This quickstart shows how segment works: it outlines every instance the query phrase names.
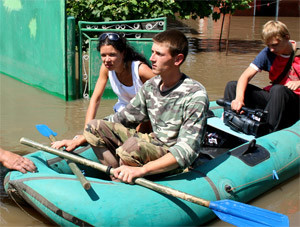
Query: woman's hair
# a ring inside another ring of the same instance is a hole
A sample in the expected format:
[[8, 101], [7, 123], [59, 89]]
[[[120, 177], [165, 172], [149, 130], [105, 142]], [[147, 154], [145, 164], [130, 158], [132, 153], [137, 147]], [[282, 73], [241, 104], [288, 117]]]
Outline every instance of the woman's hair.
[[182, 54], [184, 55], [184, 59], [181, 64], [184, 62], [188, 54], [188, 40], [184, 34], [180, 31], [179, 30], [171, 29], [172, 30], [167, 30], [163, 32], [157, 34], [153, 37], [153, 41], [159, 43], [165, 43], [169, 46], [169, 50], [172, 57], [173, 55], [173, 57], [178, 54]]
[[126, 64], [131, 61], [140, 61], [146, 64], [150, 67], [149, 63], [143, 55], [136, 52], [133, 47], [131, 47], [128, 43], [126, 39], [122, 34], [114, 33], [104, 33], [99, 36], [99, 41], [97, 46], [97, 50], [100, 52], [101, 47], [104, 45], [110, 45], [114, 47], [114, 48], [122, 53], [124, 53], [124, 63], [126, 63]]
[[261, 37], [262, 35], [262, 40], [266, 43], [272, 38], [274, 37], [280, 40], [284, 39], [285, 38], [289, 38], [290, 36], [287, 26], [283, 23], [279, 21], [270, 20], [266, 24], [265, 23], [263, 27]]

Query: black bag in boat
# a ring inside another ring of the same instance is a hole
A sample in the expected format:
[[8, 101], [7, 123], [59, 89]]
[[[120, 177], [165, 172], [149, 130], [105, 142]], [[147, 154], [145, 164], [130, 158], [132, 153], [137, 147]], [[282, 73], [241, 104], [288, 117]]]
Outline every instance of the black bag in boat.
[[225, 110], [224, 113], [224, 123], [228, 126], [233, 130], [235, 131], [239, 131], [249, 135], [253, 135], [257, 137], [264, 135], [268, 133], [268, 127], [267, 123], [263, 120], [261, 122], [262, 118], [259, 119], [260, 121], [253, 119], [252, 119], [247, 115], [243, 114], [239, 114], [234, 111], [230, 110]]

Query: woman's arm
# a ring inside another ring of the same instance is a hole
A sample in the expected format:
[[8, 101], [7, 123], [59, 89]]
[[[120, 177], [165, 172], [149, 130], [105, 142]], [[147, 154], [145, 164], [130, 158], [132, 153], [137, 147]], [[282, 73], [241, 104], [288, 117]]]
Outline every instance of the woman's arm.
[[[91, 120], [95, 118], [100, 102], [102, 96], [108, 79], [108, 71], [106, 67], [102, 64], [100, 70], [98, 79], [92, 96], [89, 105], [86, 115], [85, 121], [85, 125]], [[75, 139], [57, 141], [52, 143], [52, 147], [58, 149], [64, 146], [67, 151], [71, 151], [78, 147], [86, 142], [87, 142], [84, 136], [82, 135], [78, 135], [73, 138]]]
[[87, 111], [85, 121], [85, 125], [91, 120], [95, 118], [104, 90], [108, 80], [108, 69], [102, 64], [100, 69], [99, 76], [99, 77], [95, 86], [95, 88], [92, 96], [90, 100], [89, 106]]

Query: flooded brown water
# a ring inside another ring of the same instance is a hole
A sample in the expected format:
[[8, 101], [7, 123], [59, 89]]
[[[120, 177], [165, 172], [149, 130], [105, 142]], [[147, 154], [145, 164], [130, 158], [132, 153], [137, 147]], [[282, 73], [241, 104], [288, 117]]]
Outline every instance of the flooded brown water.
[[[264, 46], [260, 40], [260, 32], [262, 25], [274, 17], [232, 17], [230, 33], [229, 50], [226, 56], [225, 41], [222, 41], [221, 52], [219, 50], [219, 38], [221, 22], [216, 23], [211, 20], [183, 21], [179, 23], [171, 22], [168, 26], [180, 29], [190, 38], [190, 53], [181, 70], [191, 77], [199, 81], [206, 87], [210, 100], [215, 100], [222, 97], [226, 83], [231, 80], [236, 80], [253, 59]], [[21, 137], [26, 137], [44, 144], [49, 144], [48, 139], [40, 135], [35, 128], [35, 124], [45, 124], [58, 133], [57, 139], [72, 138], [77, 134], [81, 133], [88, 104], [87, 100], [77, 100], [69, 103], [3, 75], [0, 75], [1, 81], [0, 137], [0, 146], [6, 149], [22, 155], [32, 152], [34, 150], [18, 143]], [[249, 204], [271, 210], [288, 215], [292, 226], [300, 226], [300, 216], [299, 199], [300, 179], [299, 175], [261, 196]], [[16, 205], [2, 190], [0, 208], [0, 226], [51, 226], [49, 222], [30, 207], [24, 207], [26, 213]], [[292, 39], [299, 40], [300, 26], [299, 18], [285, 17], [279, 19], [289, 27]], [[102, 100], [98, 113], [96, 118], [101, 118], [111, 113], [115, 100]], [[268, 83], [267, 73], [262, 73], [254, 78], [253, 82], [260, 87]], [[207, 225], [211, 226], [231, 226], [217, 219]], [[223, 39], [227, 38], [228, 19], [224, 27]]]

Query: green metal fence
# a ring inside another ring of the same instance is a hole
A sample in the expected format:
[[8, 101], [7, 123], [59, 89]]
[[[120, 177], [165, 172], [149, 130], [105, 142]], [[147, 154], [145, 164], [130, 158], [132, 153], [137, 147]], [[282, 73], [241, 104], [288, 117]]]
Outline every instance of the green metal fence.
[[[133, 47], [139, 52], [145, 55], [146, 59], [149, 59], [151, 55], [152, 37], [156, 34], [165, 30], [167, 26], [167, 21], [165, 17], [161, 18], [124, 21], [102, 22], [93, 22], [79, 21], [78, 26], [79, 24], [79, 85], [78, 85], [80, 94], [85, 98], [87, 98], [92, 95], [96, 83], [99, 75], [99, 71], [102, 63], [99, 52], [97, 50], [98, 38], [101, 33], [108, 32], [115, 32], [123, 34], [127, 39], [132, 47]], [[109, 81], [103, 94], [103, 98], [110, 99], [116, 98], [116, 96], [112, 90]]]

